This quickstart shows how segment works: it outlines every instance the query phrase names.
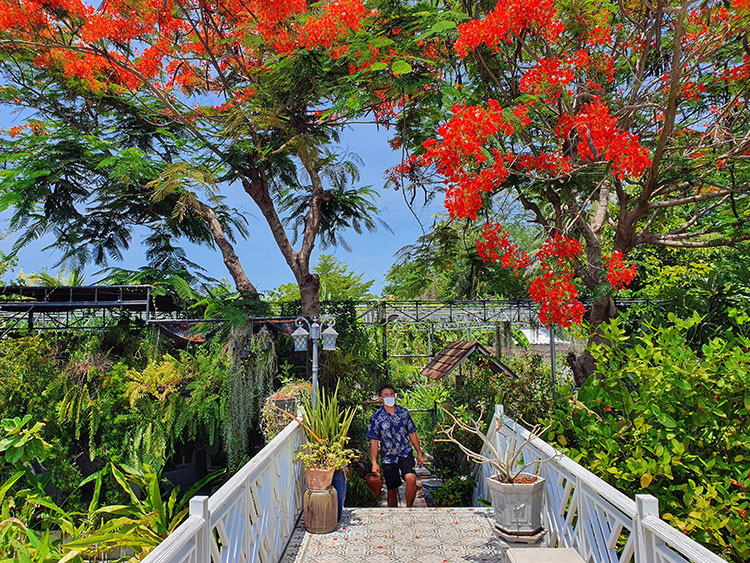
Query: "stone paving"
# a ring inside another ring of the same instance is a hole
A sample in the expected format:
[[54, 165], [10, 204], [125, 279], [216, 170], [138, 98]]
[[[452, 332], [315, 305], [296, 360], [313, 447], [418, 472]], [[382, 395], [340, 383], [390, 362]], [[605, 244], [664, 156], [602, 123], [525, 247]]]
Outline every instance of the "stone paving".
[[345, 508], [337, 530], [328, 534], [310, 534], [305, 531], [304, 522], [300, 520], [280, 563], [330, 563], [359, 562], [375, 563], [392, 561], [406, 563], [503, 562], [502, 542], [492, 534], [492, 509], [482, 508], [373, 508]]

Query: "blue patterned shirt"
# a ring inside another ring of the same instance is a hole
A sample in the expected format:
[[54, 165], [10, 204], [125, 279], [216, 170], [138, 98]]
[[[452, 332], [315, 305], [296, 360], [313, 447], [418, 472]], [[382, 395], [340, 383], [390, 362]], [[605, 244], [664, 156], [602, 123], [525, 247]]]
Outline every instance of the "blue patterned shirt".
[[390, 415], [383, 406], [372, 415], [366, 436], [370, 439], [380, 441], [381, 463], [397, 463], [399, 457], [406, 457], [412, 450], [408, 435], [417, 431], [416, 427], [407, 409], [396, 405], [394, 413]]

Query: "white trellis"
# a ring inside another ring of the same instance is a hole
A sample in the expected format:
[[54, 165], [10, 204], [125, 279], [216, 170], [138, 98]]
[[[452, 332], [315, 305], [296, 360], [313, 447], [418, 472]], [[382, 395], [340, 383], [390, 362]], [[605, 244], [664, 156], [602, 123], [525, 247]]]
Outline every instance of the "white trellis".
[[[522, 451], [522, 464], [553, 457], [552, 460], [532, 466], [536, 473], [546, 478], [544, 520], [548, 531], [545, 541], [548, 547], [570, 547], [575, 549], [587, 563], [686, 563], [724, 563], [724, 560], [660, 519], [657, 499], [651, 495], [637, 495], [634, 501], [537, 437], [525, 445]], [[498, 404], [487, 436], [493, 441], [499, 452], [529, 439], [529, 432], [515, 421], [504, 415], [502, 406]], [[474, 493], [474, 498], [489, 499], [489, 494], [485, 480], [493, 472], [486, 463], [481, 469]]]
[[196, 497], [191, 499], [189, 517], [144, 559], [142, 563], [225, 563], [276, 562], [280, 558], [302, 508], [302, 497], [304, 490], [304, 474], [300, 465], [294, 461], [294, 452], [304, 439], [303, 428], [292, 421], [286, 428], [210, 497]]

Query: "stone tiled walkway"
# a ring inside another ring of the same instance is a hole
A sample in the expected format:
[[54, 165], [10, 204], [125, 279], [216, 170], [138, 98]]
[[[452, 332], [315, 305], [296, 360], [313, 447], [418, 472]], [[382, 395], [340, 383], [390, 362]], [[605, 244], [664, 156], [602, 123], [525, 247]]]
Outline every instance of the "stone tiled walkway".
[[491, 509], [481, 508], [346, 508], [337, 530], [329, 534], [310, 534], [305, 531], [303, 521], [299, 522], [281, 562], [330, 563], [359, 562], [375, 563], [392, 561], [405, 563], [502, 562], [501, 541], [493, 536], [491, 528], [492, 518]]

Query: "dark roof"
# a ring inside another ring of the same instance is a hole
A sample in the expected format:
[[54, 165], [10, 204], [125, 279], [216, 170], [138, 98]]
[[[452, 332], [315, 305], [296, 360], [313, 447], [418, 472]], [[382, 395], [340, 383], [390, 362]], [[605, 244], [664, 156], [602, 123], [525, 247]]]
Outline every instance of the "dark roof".
[[0, 286], [0, 311], [60, 311], [87, 308], [114, 307], [133, 310], [144, 310], [174, 311], [179, 310], [170, 297], [153, 295], [147, 285], [135, 285], [131, 286], [60, 286], [56, 287], [34, 286]]
[[480, 353], [487, 357], [490, 369], [495, 373], [505, 373], [513, 378], [517, 377], [515, 373], [492, 355], [488, 349], [476, 341], [457, 341], [450, 344], [437, 354], [421, 372], [421, 374], [433, 380], [439, 380], [444, 378], [451, 374], [462, 362], [476, 352]]

